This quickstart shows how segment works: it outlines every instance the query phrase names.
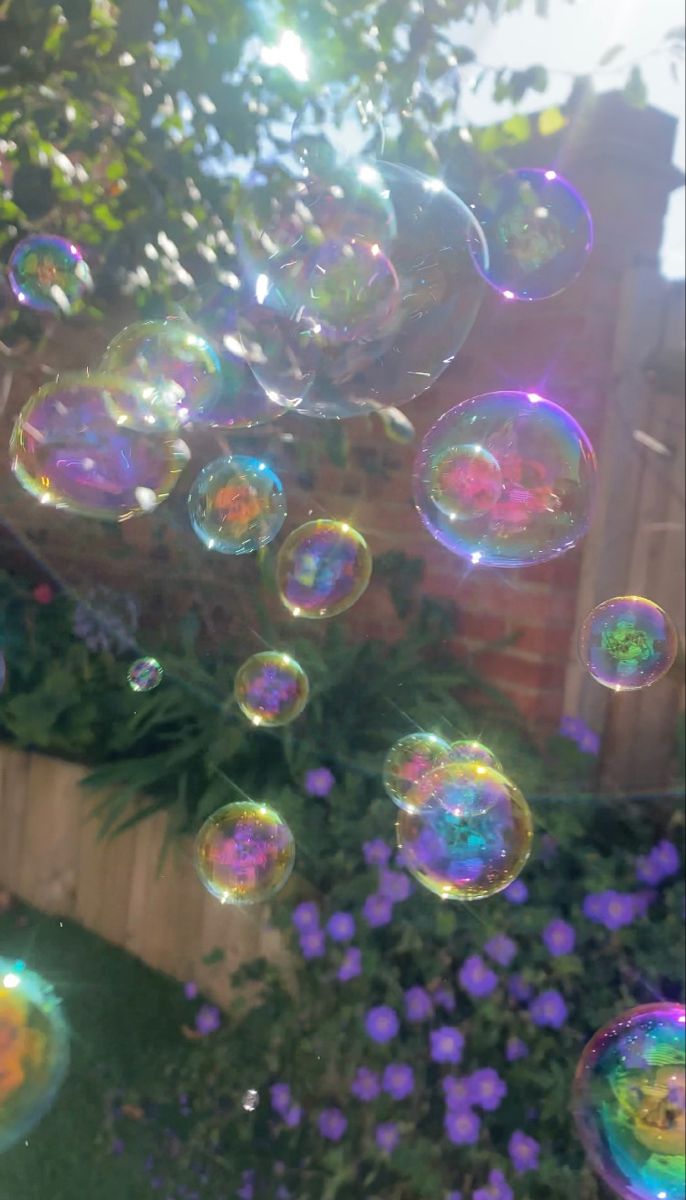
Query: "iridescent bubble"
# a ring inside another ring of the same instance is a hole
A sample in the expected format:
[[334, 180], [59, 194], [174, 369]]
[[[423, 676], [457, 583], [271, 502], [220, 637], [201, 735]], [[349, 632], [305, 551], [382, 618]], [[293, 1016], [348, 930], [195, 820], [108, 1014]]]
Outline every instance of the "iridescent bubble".
[[617, 691], [634, 690], [649, 686], [666, 674], [674, 663], [678, 648], [678, 635], [672, 620], [664, 610], [650, 600], [636, 596], [622, 596], [607, 600], [595, 607], [583, 623], [579, 637], [579, 653], [590, 674], [600, 683]]
[[32, 234], [19, 242], [13, 250], [8, 266], [8, 280], [15, 297], [19, 303], [38, 312], [55, 313], [69, 313], [92, 287], [91, 273], [80, 249], [73, 243], [60, 237], [46, 234]]
[[245, 1112], [253, 1112], [257, 1109], [260, 1099], [259, 1092], [254, 1089], [248, 1089], [243, 1095], [241, 1102], [241, 1105]]
[[686, 1011], [681, 1004], [662, 1002], [631, 1009], [596, 1033], [583, 1052], [574, 1077], [572, 1108], [578, 1132], [593, 1168], [615, 1194], [625, 1200], [684, 1200], [686, 1189], [685, 1158], [686, 1130]]
[[218, 285], [205, 293], [198, 318], [217, 350], [221, 366], [221, 386], [214, 401], [195, 415], [194, 424], [215, 428], [235, 430], [249, 428], [276, 420], [285, 415], [285, 409], [272, 402], [258, 382], [245, 360], [245, 351], [240, 338], [235, 293], [227, 287]]
[[328, 84], [321, 94], [307, 101], [294, 120], [291, 136], [291, 148], [297, 159], [311, 170], [326, 168], [337, 162], [363, 158], [377, 157], [383, 150], [384, 135], [382, 118], [374, 102], [370, 97], [339, 84]]
[[116, 397], [113, 409], [118, 424], [145, 432], [172, 431], [192, 422], [212, 409], [220, 394], [222, 382], [221, 364], [217, 353], [203, 334], [183, 321], [173, 318], [162, 321], [144, 321], [135, 323], [121, 331], [108, 346], [101, 364], [101, 370], [135, 380], [141, 386], [129, 396], [122, 392]]
[[553, 296], [562, 291], [578, 277], [592, 249], [593, 233], [590, 212], [583, 199], [571, 184], [553, 170], [519, 169], [504, 174], [482, 188], [476, 212], [488, 244], [489, 262], [485, 270], [479, 248], [476, 263], [487, 281], [507, 299], [535, 301]]
[[[574, 418], [557, 405], [533, 393], [499, 392], [477, 396], [446, 412], [427, 433], [421, 445], [414, 469], [414, 500], [421, 519], [433, 536], [452, 552], [474, 564], [516, 567], [550, 560], [572, 548], [589, 529], [596, 470], [594, 451], [587, 437]], [[474, 517], [448, 515], [434, 500], [437, 467], [458, 447], [477, 446], [498, 464], [501, 484], [499, 495], [492, 505]]]
[[[395, 234], [375, 237], [349, 228], [330, 239], [360, 237], [378, 248], [392, 266], [399, 283], [398, 301], [384, 316], [374, 308], [362, 339], [326, 338], [301, 296], [298, 307], [269, 262], [253, 287], [244, 293], [239, 323], [247, 360], [272, 402], [310, 416], [338, 419], [405, 405], [428, 388], [449, 365], [471, 331], [485, 288], [474, 262], [472, 245], [480, 241], [485, 256], [485, 244], [473, 214], [442, 182], [405, 167], [382, 162], [358, 167], [368, 177], [382, 180], [371, 190], [390, 202], [396, 225]], [[287, 256], [275, 244], [274, 251], [297, 275], [306, 249], [291, 239]]]
[[407, 735], [396, 741], [389, 751], [384, 762], [382, 774], [383, 785], [387, 793], [396, 805], [410, 812], [418, 811], [414, 806], [410, 807], [409, 797], [412, 793], [414, 786], [422, 777], [447, 761], [450, 750], [449, 742], [437, 735], [420, 732]]
[[291, 271], [291, 279], [298, 279], [300, 295], [299, 321], [310, 321], [313, 336], [325, 339], [330, 342], [352, 340], [375, 336], [377, 331], [393, 319], [400, 301], [398, 277], [392, 264], [378, 245], [358, 238], [330, 240], [295, 263]]
[[129, 669], [127, 677], [130, 688], [137, 693], [154, 690], [162, 682], [164, 671], [160, 663], [154, 657], [145, 657], [135, 661]]
[[295, 844], [290, 828], [277, 812], [265, 804], [246, 801], [232, 803], [215, 812], [204, 824], [198, 833], [195, 849], [196, 870], [204, 887], [223, 902], [244, 906], [268, 901], [284, 887], [292, 872], [295, 859]]
[[241, 711], [253, 724], [274, 727], [288, 724], [299, 716], [305, 707], [309, 694], [309, 683], [307, 675], [300, 665], [287, 654], [275, 651], [265, 651], [253, 655], [243, 663], [237, 672], [234, 684], [234, 694]]
[[208, 549], [224, 554], [234, 555], [252, 553], [273, 540], [279, 532], [287, 515], [286, 502], [281, 481], [274, 471], [261, 459], [237, 455], [214, 460], [202, 470], [192, 485], [188, 499], [188, 511], [193, 530]]
[[491, 453], [480, 446], [471, 444], [451, 447], [436, 457], [431, 466], [431, 498], [436, 507], [451, 520], [468, 520], [482, 516], [490, 511], [501, 497], [503, 486], [502, 474], [498, 463]]
[[468, 762], [485, 764], [502, 774], [503, 769], [499, 761], [490, 749], [477, 740], [461, 739], [452, 743], [449, 748], [449, 762]]
[[151, 438], [117, 425], [110, 414], [138, 386], [114, 375], [63, 375], [54, 383], [45, 385], [31, 397], [18, 416], [10, 442], [11, 467], [21, 485], [42, 503], [89, 517], [119, 521], [150, 512], [169, 495], [190, 456], [186, 444], [169, 436]]
[[61, 1005], [51, 986], [38, 975], [27, 969], [23, 962], [0, 958], [0, 1152], [4, 1151], [28, 1134], [38, 1123], [52, 1105], [67, 1073], [69, 1062], [69, 1036]]
[[294, 616], [315, 619], [338, 615], [353, 605], [365, 591], [371, 577], [372, 559], [366, 542], [360, 534], [346, 523], [332, 520], [316, 520], [302, 525], [291, 533], [280, 549], [277, 561], [277, 584], [281, 600]]
[[481, 763], [458, 762], [440, 766], [420, 778], [406, 798], [415, 813], [401, 812], [397, 826], [398, 844], [403, 850], [405, 864], [420, 883], [444, 899], [473, 900], [491, 896], [507, 887], [520, 873], [530, 854], [533, 830], [531, 814], [527, 802], [513, 783], [500, 773]]

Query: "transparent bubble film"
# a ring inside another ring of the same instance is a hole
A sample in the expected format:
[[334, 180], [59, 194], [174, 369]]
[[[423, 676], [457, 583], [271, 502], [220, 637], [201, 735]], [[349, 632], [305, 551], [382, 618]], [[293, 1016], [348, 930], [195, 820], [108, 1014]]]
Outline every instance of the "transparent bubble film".
[[79, 247], [64, 238], [46, 234], [32, 234], [19, 242], [12, 252], [8, 267], [8, 280], [13, 293], [20, 304], [41, 313], [68, 314], [82, 299], [84, 295], [93, 286], [90, 271]]
[[265, 804], [248, 801], [231, 803], [216, 812], [202, 826], [196, 839], [195, 856], [196, 867], [200, 880], [207, 890], [223, 902], [243, 906], [261, 903], [269, 900], [283, 888], [291, 875], [295, 859], [295, 844], [290, 828], [275, 810]]
[[450, 746], [446, 740], [434, 734], [420, 732], [404, 736], [394, 743], [388, 753], [384, 762], [382, 777], [385, 790], [394, 803], [410, 812], [416, 811], [410, 804], [409, 798], [416, 783], [425, 775], [438, 766], [448, 761]]
[[127, 677], [131, 690], [138, 693], [151, 691], [158, 687], [164, 677], [164, 671], [161, 665], [154, 657], [144, 657], [136, 660], [129, 669]]
[[595, 456], [589, 439], [573, 417], [551, 401], [530, 393], [505, 391], [477, 396], [446, 412], [427, 433], [420, 447], [414, 470], [414, 499], [420, 517], [431, 534], [450, 551], [474, 564], [516, 567], [552, 559], [573, 547], [589, 528], [596, 472]]
[[285, 725], [296, 719], [304, 709], [309, 695], [309, 682], [305, 671], [290, 655], [276, 651], [263, 651], [252, 656], [244, 662], [237, 672], [234, 684], [234, 694], [241, 711], [253, 724], [271, 727]]
[[215, 460], [203, 469], [192, 485], [188, 500], [188, 511], [193, 530], [208, 549], [227, 555], [251, 554], [273, 540], [280, 530], [286, 517], [286, 501], [280, 479], [265, 461], [248, 456], [237, 455]]
[[293, 616], [314, 619], [336, 616], [352, 606], [365, 591], [371, 577], [372, 560], [365, 538], [346, 523], [329, 519], [309, 522], [293, 531], [280, 548], [277, 561], [277, 584], [281, 601]]
[[651, 685], [664, 676], [674, 663], [678, 648], [678, 633], [669, 615], [655, 603], [638, 595], [611, 598], [594, 608], [582, 625], [579, 638], [579, 651], [581, 659], [594, 679], [605, 686], [619, 691], [640, 689]]

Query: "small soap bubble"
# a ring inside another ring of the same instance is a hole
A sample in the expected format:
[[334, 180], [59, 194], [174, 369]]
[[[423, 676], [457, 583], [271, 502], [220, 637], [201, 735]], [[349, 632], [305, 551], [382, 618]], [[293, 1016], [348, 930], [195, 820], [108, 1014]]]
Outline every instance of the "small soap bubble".
[[141, 386], [130, 394], [120, 392], [114, 400], [114, 415], [119, 424], [145, 432], [172, 431], [190, 423], [212, 409], [220, 394], [222, 383], [222, 369], [218, 354], [204, 335], [186, 322], [171, 317], [167, 320], [137, 322], [121, 331], [108, 346], [101, 364], [101, 369], [136, 381]]
[[531, 812], [521, 792], [504, 776], [482, 763], [457, 762], [437, 767], [419, 779], [406, 798], [414, 813], [401, 811], [397, 826], [398, 845], [403, 849], [405, 865], [421, 884], [444, 899], [473, 900], [489, 897], [503, 890], [518, 876], [530, 855], [533, 832]]
[[254, 1112], [258, 1107], [260, 1098], [258, 1092], [254, 1089], [248, 1089], [243, 1095], [241, 1103], [244, 1110], [248, 1112]]
[[27, 969], [23, 962], [0, 958], [0, 1152], [7, 1150], [35, 1127], [52, 1105], [67, 1073], [69, 1062], [69, 1035], [59, 1000], [51, 987], [38, 975]]
[[160, 663], [152, 657], [145, 657], [135, 661], [129, 669], [127, 677], [131, 690], [138, 693], [152, 691], [162, 682], [164, 671]]
[[407, 735], [396, 741], [389, 751], [384, 762], [382, 774], [383, 785], [387, 793], [397, 806], [411, 812], [418, 811], [414, 806], [410, 807], [410, 796], [416, 783], [432, 770], [448, 761], [451, 746], [446, 740], [434, 734], [420, 732]]
[[138, 386], [114, 375], [65, 375], [38, 390], [23, 407], [16, 421], [9, 446], [12, 469], [20, 484], [41, 503], [92, 518], [121, 521], [149, 512], [169, 495], [189, 457], [188, 446], [170, 435], [153, 438], [115, 424], [111, 410], [128, 402], [127, 397]]
[[309, 683], [307, 675], [300, 665], [287, 654], [275, 651], [265, 651], [253, 655], [242, 664], [235, 677], [234, 694], [241, 711], [253, 724], [273, 727], [288, 724], [299, 716], [306, 704], [309, 694]]
[[573, 1088], [572, 1108], [578, 1132], [591, 1165], [617, 1197], [628, 1200], [684, 1200], [686, 1125], [686, 1010], [682, 1004], [661, 1002], [631, 1009], [596, 1033], [584, 1050], [576, 1070]]
[[8, 281], [16, 299], [22, 305], [38, 312], [68, 314], [82, 299], [85, 293], [92, 288], [91, 273], [80, 249], [73, 243], [61, 237], [45, 234], [32, 234], [19, 242], [12, 252], [8, 266]]
[[450, 744], [448, 757], [450, 762], [474, 762], [486, 765], [501, 773], [503, 769], [499, 761], [490, 749], [477, 740], [461, 739]]
[[607, 600], [595, 607], [583, 623], [579, 637], [579, 653], [590, 674], [600, 683], [617, 691], [634, 690], [650, 686], [666, 674], [674, 663], [678, 648], [678, 635], [672, 620], [664, 610], [650, 600], [636, 596], [622, 596]]
[[252, 553], [273, 540], [279, 532], [287, 515], [286, 502], [281, 481], [274, 471], [262, 460], [248, 456], [236, 455], [214, 460], [202, 470], [192, 485], [188, 499], [188, 512], [193, 530], [208, 549], [224, 554], [233, 555]]
[[577, 278], [591, 252], [593, 240], [592, 222], [588, 206], [572, 185], [553, 170], [519, 169], [504, 174], [482, 188], [476, 212], [488, 244], [489, 254], [487, 267], [479, 252], [477, 264], [487, 282], [507, 299], [531, 301], [546, 299], [559, 293]]
[[372, 560], [366, 541], [358, 532], [346, 523], [332, 520], [315, 520], [302, 525], [291, 533], [280, 549], [277, 561], [277, 585], [282, 602], [294, 616], [315, 619], [336, 616], [352, 606], [366, 590], [371, 576]]
[[292, 872], [295, 860], [295, 844], [290, 828], [277, 812], [265, 804], [248, 801], [239, 801], [228, 805], [215, 812], [203, 825], [197, 837], [195, 851], [196, 870], [204, 887], [223, 902], [244, 906], [261, 903], [269, 900], [284, 887]]
[[502, 494], [503, 485], [502, 474], [497, 461], [487, 450], [477, 445], [462, 445], [449, 448], [437, 456], [431, 467], [431, 499], [438, 509], [451, 520], [468, 520], [482, 516], [492, 509]]
[[[414, 466], [414, 494], [416, 507], [425, 526], [448, 550], [474, 564], [516, 567], [550, 560], [572, 548], [586, 533], [590, 520], [596, 473], [595, 455], [589, 439], [573, 417], [556, 404], [532, 393], [509, 391], [483, 394], [462, 403], [445, 413], [425, 435]], [[483, 464], [494, 460], [499, 471], [491, 473], [491, 481], [498, 480], [498, 496], [494, 491], [471, 517], [464, 511], [447, 514], [448, 502], [441, 490], [442, 508], [436, 501], [437, 478], [457, 447], [479, 446]]]

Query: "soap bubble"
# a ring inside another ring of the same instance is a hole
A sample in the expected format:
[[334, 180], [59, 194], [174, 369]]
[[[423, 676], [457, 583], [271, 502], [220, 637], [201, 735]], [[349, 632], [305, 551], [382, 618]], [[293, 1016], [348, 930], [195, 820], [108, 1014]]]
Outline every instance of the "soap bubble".
[[477, 740], [461, 739], [450, 744], [448, 757], [450, 762], [475, 762], [484, 764], [501, 773], [503, 769], [499, 761], [490, 749]]
[[194, 531], [207, 548], [225, 554], [234, 555], [252, 553], [272, 541], [278, 534], [286, 518], [286, 502], [280, 479], [266, 463], [257, 458], [237, 455], [218, 459], [205, 466], [192, 485], [188, 499], [189, 516]]
[[501, 496], [503, 488], [502, 474], [498, 463], [492, 454], [479, 445], [456, 445], [438, 455], [431, 465], [431, 500], [441, 512], [451, 520], [470, 520], [482, 516], [491, 511]]
[[309, 683], [307, 675], [300, 665], [288, 655], [277, 651], [264, 651], [253, 655], [244, 662], [237, 672], [234, 684], [234, 694], [241, 711], [253, 724], [274, 727], [288, 724], [299, 716], [305, 707], [309, 694]]
[[183, 321], [174, 318], [161, 321], [147, 321], [137, 322], [123, 329], [108, 346], [101, 364], [101, 370], [134, 379], [141, 387], [132, 393], [118, 393], [114, 400], [114, 413], [119, 424], [145, 432], [177, 430], [210, 410], [220, 395], [222, 380], [221, 365], [217, 353], [203, 334]]
[[[379, 178], [382, 183], [367, 188], [391, 203], [397, 231], [392, 235], [343, 232], [333, 238], [358, 237], [374, 245], [392, 266], [399, 283], [398, 303], [370, 308], [367, 329], [361, 339], [324, 336], [324, 328], [302, 299], [298, 308], [271, 264], [266, 264], [251, 293], [244, 293], [239, 323], [248, 362], [270, 398], [277, 404], [310, 416], [339, 419], [407, 404], [431, 385], [452, 361], [472, 328], [485, 287], [474, 265], [472, 244], [481, 241], [484, 256], [486, 252], [479, 227], [471, 211], [440, 181], [405, 167], [383, 162], [357, 165], [365, 179]], [[291, 235], [289, 255], [274, 245], [273, 250], [299, 276], [306, 247], [293, 254]], [[346, 209], [355, 213], [357, 201]]]
[[508, 172], [482, 188], [476, 212], [488, 244], [489, 262], [485, 268], [479, 247], [476, 261], [486, 280], [507, 299], [534, 301], [551, 297], [562, 291], [578, 277], [592, 249], [593, 235], [590, 212], [585, 202], [571, 184], [552, 170], [520, 169]]
[[605, 686], [619, 691], [634, 690], [649, 686], [661, 678], [674, 664], [678, 647], [678, 635], [671, 618], [658, 605], [647, 599], [636, 596], [623, 596], [610, 599], [596, 606], [583, 622], [579, 637], [579, 650], [581, 658], [593, 678]]
[[353, 605], [365, 591], [371, 577], [372, 559], [366, 542], [360, 534], [346, 523], [332, 520], [317, 520], [306, 523], [292, 532], [281, 547], [277, 561], [277, 584], [281, 600], [294, 616], [315, 619], [338, 615]]
[[0, 1153], [28, 1134], [38, 1123], [53, 1103], [66, 1075], [69, 1062], [69, 1036], [61, 1005], [51, 986], [20, 962], [0, 957]]
[[406, 797], [415, 813], [401, 812], [397, 826], [398, 845], [403, 849], [405, 865], [421, 884], [444, 899], [473, 900], [491, 896], [507, 887], [520, 873], [530, 854], [532, 838], [532, 818], [527, 802], [513, 783], [500, 773], [481, 763], [456, 762], [440, 766], [421, 777]]
[[378, 244], [357, 238], [333, 240], [307, 254], [303, 260], [297, 260], [290, 277], [297, 278], [304, 291], [297, 316], [299, 321], [310, 320], [313, 335], [329, 342], [355, 340], [372, 337], [394, 317], [400, 301], [398, 278], [392, 263], [384, 254]]
[[389, 751], [384, 762], [382, 776], [384, 789], [396, 805], [410, 812], [418, 811], [410, 803], [409, 798], [416, 783], [422, 777], [447, 761], [450, 750], [449, 742], [437, 735], [420, 732], [407, 735], [396, 741]]
[[162, 682], [164, 671], [160, 663], [154, 657], [139, 658], [131, 665], [127, 676], [129, 685], [134, 692], [147, 692], [155, 689]]
[[116, 425], [110, 410], [127, 403], [126, 395], [138, 386], [115, 376], [64, 374], [55, 382], [44, 386], [29, 399], [16, 420], [10, 444], [12, 470], [23, 487], [43, 503], [88, 517], [120, 521], [151, 511], [169, 495], [190, 455], [186, 444], [169, 436], [154, 439]]
[[19, 303], [38, 312], [53, 313], [69, 313], [92, 287], [92, 280], [89, 268], [79, 248], [71, 242], [60, 237], [46, 234], [32, 234], [19, 242], [13, 250], [8, 266], [8, 280], [15, 297]]
[[245, 360], [245, 351], [239, 335], [235, 293], [227, 287], [215, 286], [205, 294], [198, 318], [216, 347], [221, 367], [221, 385], [214, 401], [195, 414], [194, 424], [235, 431], [271, 422], [285, 415], [285, 410], [269, 399]]
[[267, 901], [283, 888], [291, 875], [295, 859], [295, 844], [290, 828], [277, 812], [263, 803], [245, 801], [232, 803], [218, 810], [201, 827], [196, 840], [195, 859], [198, 875], [205, 888], [224, 903], [246, 906]]
[[[573, 547], [588, 530], [595, 482], [595, 456], [588, 438], [576, 421], [559, 406], [532, 393], [506, 391], [479, 395], [446, 412], [425, 435], [414, 467], [414, 494], [416, 507], [429, 532], [449, 550], [474, 564], [516, 567], [550, 560]], [[500, 494], [491, 507], [474, 517], [449, 515], [433, 501], [437, 466], [459, 447], [477, 446], [498, 464], [501, 480]]]
[[247, 1089], [243, 1095], [241, 1103], [243, 1109], [248, 1112], [252, 1112], [256, 1110], [259, 1104], [260, 1097], [258, 1091], [254, 1089]]
[[377, 157], [383, 151], [384, 135], [382, 118], [371, 97], [356, 93], [340, 84], [328, 84], [319, 95], [308, 100], [296, 116], [291, 133], [291, 148], [297, 159], [311, 170], [327, 168], [337, 162], [354, 159]]
[[686, 1086], [686, 1011], [681, 1004], [662, 1002], [631, 1009], [596, 1033], [583, 1052], [575, 1074], [572, 1106], [577, 1129], [593, 1168], [617, 1196], [627, 1200], [685, 1200]]

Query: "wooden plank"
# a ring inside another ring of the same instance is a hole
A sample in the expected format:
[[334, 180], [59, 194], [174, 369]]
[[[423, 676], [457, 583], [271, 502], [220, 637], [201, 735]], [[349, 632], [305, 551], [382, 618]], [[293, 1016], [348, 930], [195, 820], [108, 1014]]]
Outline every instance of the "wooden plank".
[[0, 840], [0, 884], [14, 893], [18, 893], [21, 861], [24, 836], [24, 818], [28, 804], [29, 773], [31, 756], [22, 752], [3, 748], [0, 752], [0, 759], [2, 767], [0, 774], [0, 815], [2, 822], [2, 836]]
[[81, 791], [80, 818], [77, 836], [78, 854], [74, 918], [82, 924], [113, 943], [123, 946], [126, 939], [129, 910], [129, 893], [132, 870], [132, 852], [133, 834], [128, 832], [114, 839], [98, 839], [98, 822], [91, 815], [94, 797]]

